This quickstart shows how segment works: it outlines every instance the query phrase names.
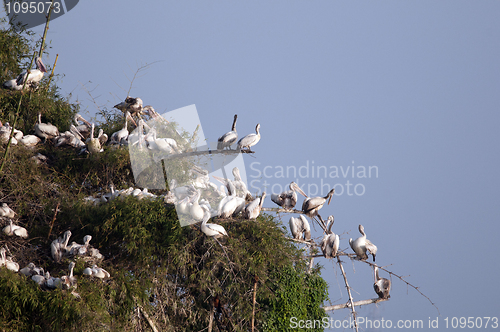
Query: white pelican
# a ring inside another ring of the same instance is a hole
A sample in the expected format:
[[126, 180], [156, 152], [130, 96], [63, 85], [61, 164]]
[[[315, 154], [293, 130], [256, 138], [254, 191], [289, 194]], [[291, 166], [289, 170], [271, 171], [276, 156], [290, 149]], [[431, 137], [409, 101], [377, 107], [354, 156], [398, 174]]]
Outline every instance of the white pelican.
[[45, 285], [46, 287], [52, 289], [58, 288], [62, 288], [62, 282], [61, 278], [53, 277], [49, 275], [51, 274], [47, 271], [45, 274], [45, 280], [46, 278]]
[[263, 192], [261, 197], [256, 199], [251, 202], [244, 208], [243, 213], [244, 218], [249, 219], [255, 219], [259, 216], [266, 194], [267, 193]]
[[17, 90], [22, 90], [24, 82], [27, 78], [26, 86], [33, 85], [31, 84], [38, 83], [43, 77], [45, 72], [47, 72], [46, 68], [43, 63], [40, 57], [37, 57], [35, 62], [37, 69], [31, 69], [28, 77], [26, 70], [19, 74], [17, 78], [12, 80], [6, 81], [3, 85], [4, 88], [12, 89]]
[[110, 273], [104, 269], [99, 267], [98, 266], [94, 264], [92, 268], [92, 276], [95, 277], [102, 279], [111, 277], [110, 276]]
[[87, 235], [83, 237], [84, 244], [81, 245], [74, 242], [70, 247], [69, 251], [70, 255], [75, 256], [75, 255], [84, 256], [87, 252], [89, 246], [90, 240], [91, 242], [92, 237], [91, 235]]
[[36, 146], [41, 140], [38, 136], [34, 135], [25, 135], [19, 142], [25, 146], [30, 147]]
[[374, 264], [374, 270], [375, 278], [374, 289], [377, 294], [378, 294], [379, 298], [386, 299], [390, 298], [391, 281], [389, 279], [385, 278], [380, 278], [379, 275], [378, 266]]
[[272, 194], [271, 196], [271, 200], [278, 205], [284, 208], [285, 209], [293, 209], [295, 206], [297, 202], [297, 192], [298, 192], [302, 195], [307, 198], [307, 196], [302, 190], [296, 183], [292, 181], [289, 186], [290, 190], [282, 192], [281, 194]]
[[[10, 138], [11, 132], [12, 132], [12, 128], [9, 124], [8, 121], [4, 126], [0, 127], [0, 139], [3, 144], [7, 144]], [[15, 137], [14, 135], [12, 138], [11, 145], [17, 145], [18, 141]]]
[[375, 258], [377, 251], [377, 247], [367, 239], [366, 240], [366, 235], [364, 231], [364, 227], [361, 225], [359, 225], [359, 232], [363, 235], [359, 237], [353, 241], [351, 237], [349, 240], [349, 243], [352, 249], [356, 254], [358, 259], [364, 260], [368, 259], [367, 250], [369, 254], [372, 254], [373, 260], [375, 263]]
[[207, 222], [211, 217], [211, 215], [207, 206], [202, 206], [202, 207], [204, 211], [204, 216], [201, 225], [201, 231], [208, 236], [216, 239], [224, 236], [228, 236], [227, 232], [226, 231], [223, 226], [216, 224], [211, 223], [207, 223]]
[[13, 257], [10, 256], [6, 257], [6, 249], [2, 247], [0, 250], [0, 257], [1, 255], [0, 262], [0, 266], [4, 265], [8, 268], [7, 269], [17, 272], [19, 271], [19, 264], [13, 261]]
[[28, 238], [28, 234], [27, 230], [23, 227], [15, 225], [13, 223], [12, 219], [10, 219], [10, 225], [7, 226], [3, 228], [3, 232], [7, 235], [10, 236], [15, 235], [21, 237], [25, 239]]
[[96, 153], [101, 152], [104, 150], [101, 148], [101, 144], [99, 138], [94, 138], [94, 132], [95, 126], [93, 122], [91, 125], [91, 132], [90, 139], [89, 137], [86, 141], [87, 149], [90, 153]]
[[31, 276], [34, 274], [34, 268], [37, 266], [34, 263], [30, 262], [27, 266], [19, 270], [19, 272], [26, 276], [30, 277]]
[[327, 232], [324, 236], [320, 244], [321, 249], [325, 258], [331, 258], [336, 257], [339, 247], [340, 239], [339, 241], [339, 236], [331, 231], [332, 225], [333, 227], [334, 220], [333, 216], [329, 216], [327, 222], [328, 227], [327, 228]]
[[126, 111], [125, 114], [124, 125], [122, 129], [112, 134], [110, 140], [110, 144], [123, 144], [127, 139], [129, 135], [129, 132], [127, 128], [129, 119], [133, 120], [129, 111]]
[[51, 139], [60, 135], [57, 127], [49, 123], [42, 123], [41, 120], [41, 114], [39, 111], [38, 116], [38, 123], [36, 123], [34, 127], [36, 135], [41, 138], [44, 139], [44, 143], [47, 139], [47, 138]]
[[291, 232], [294, 239], [299, 240], [310, 241], [311, 239], [311, 232], [309, 223], [305, 217], [304, 215], [300, 215], [299, 218], [293, 217], [290, 218], [289, 223]]
[[0, 216], [2, 217], [11, 218], [11, 219], [15, 217], [15, 212], [9, 207], [7, 203], [2, 203], [2, 205], [0, 208]]
[[246, 202], [244, 198], [238, 197], [235, 193], [236, 191], [232, 182], [233, 181], [228, 181], [229, 188], [229, 195], [225, 197], [219, 202], [218, 211], [218, 216], [224, 219], [228, 218], [232, 216], [236, 216], [240, 212], [241, 212], [244, 207]]
[[313, 218], [317, 215], [323, 224], [324, 225], [322, 225], [324, 229], [326, 228], [324, 220], [321, 217], [318, 212], [323, 206], [324, 204], [327, 200], [328, 198], [328, 204], [329, 206], [331, 200], [334, 193], [334, 189], [331, 189], [329, 193], [324, 197], [306, 198], [303, 203], [302, 208], [302, 210], [308, 217]]
[[240, 149], [247, 148], [248, 152], [252, 150], [250, 148], [258, 143], [261, 137], [260, 132], [260, 124], [261, 123], [257, 124], [255, 130], [256, 130], [256, 134], [249, 134], [242, 138], [238, 141], [238, 149]]
[[43, 63], [40, 57], [37, 57], [35, 63], [36, 63], [36, 67], [37, 69], [30, 70], [30, 73], [28, 77], [27, 72], [27, 71], [22, 72], [18, 77], [17, 76], [16, 82], [18, 86], [22, 86], [23, 85], [25, 80], [27, 80], [27, 84], [38, 83], [43, 77], [45, 72], [47, 72], [46, 68]]
[[[77, 113], [74, 117], [75, 127], [82, 136], [86, 138], [90, 136], [91, 123], [86, 120], [82, 115], [78, 114]], [[83, 122], [83, 124], [80, 124], [79, 121]]]
[[41, 273], [32, 275], [31, 278], [34, 281], [39, 285], [42, 286], [44, 285], [46, 281], [45, 276], [43, 269], [39, 268], [41, 269]]
[[60, 262], [62, 258], [62, 256], [66, 253], [69, 240], [72, 234], [70, 230], [69, 230], [64, 233], [62, 238], [60, 237], [51, 242], [51, 253], [53, 258], [56, 262]]
[[237, 140], [238, 136], [236, 129], [236, 126], [237, 116], [235, 113], [231, 131], [228, 132], [218, 138], [218, 142], [217, 149], [221, 150], [227, 147], [231, 148], [229, 147]]
[[[251, 194], [248, 190], [245, 182], [242, 180], [239, 169], [238, 167], [234, 167], [232, 171], [233, 177], [234, 175], [234, 179], [232, 182], [231, 180], [215, 176], [213, 176], [213, 177], [224, 185], [228, 191], [229, 195], [235, 195], [241, 197], [243, 197], [248, 200], [253, 200], [253, 198]], [[230, 181], [234, 187], [234, 193], [232, 193], [229, 184]]]
[[204, 214], [204, 209], [199, 205], [199, 201], [201, 194], [200, 190], [197, 190], [195, 194], [190, 200], [188, 204], [190, 216], [197, 222], [203, 220]]
[[150, 150], [163, 152], [169, 154], [174, 154], [179, 152], [179, 149], [177, 143], [174, 139], [170, 138], [157, 138], [157, 133], [154, 127], [149, 130], [149, 131], [145, 138], [146, 141]]
[[76, 289], [77, 287], [77, 280], [75, 276], [73, 275], [73, 271], [76, 264], [74, 263], [76, 262], [71, 261], [68, 267], [69, 271], [69, 275], [67, 276], [63, 276], [61, 277], [63, 289], [72, 289], [70, 288]]

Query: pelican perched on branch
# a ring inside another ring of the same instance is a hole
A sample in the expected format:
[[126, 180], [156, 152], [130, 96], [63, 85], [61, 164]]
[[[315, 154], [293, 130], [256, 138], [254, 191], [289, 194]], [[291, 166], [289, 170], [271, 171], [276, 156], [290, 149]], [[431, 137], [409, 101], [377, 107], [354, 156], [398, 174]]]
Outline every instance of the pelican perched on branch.
[[339, 247], [339, 236], [331, 231], [331, 229], [334, 223], [334, 216], [329, 216], [327, 220], [327, 232], [324, 236], [320, 244], [321, 249], [325, 258], [331, 258], [336, 257]]
[[28, 234], [27, 230], [23, 227], [16, 225], [14, 225], [12, 219], [11, 219], [9, 225], [3, 228], [3, 232], [7, 235], [10, 236], [15, 235], [21, 237], [25, 239], [28, 238]]
[[0, 266], [4, 265], [8, 268], [7, 269], [17, 272], [19, 271], [19, 264], [13, 261], [13, 257], [10, 256], [6, 257], [6, 249], [2, 247], [0, 250]]
[[261, 197], [259, 199], [259, 197], [255, 199], [246, 206], [243, 210], [243, 216], [247, 219], [256, 219], [259, 215], [260, 214], [266, 193], [264, 192], [263, 192]]
[[284, 208], [285, 209], [293, 209], [295, 206], [297, 202], [297, 192], [298, 192], [302, 195], [307, 198], [307, 196], [302, 190], [296, 183], [292, 181], [289, 186], [290, 190], [282, 192], [281, 194], [272, 194], [271, 196], [271, 200], [278, 205]]
[[255, 145], [259, 142], [261, 137], [260, 132], [260, 124], [261, 123], [257, 124], [255, 129], [257, 133], [253, 134], [249, 134], [242, 138], [238, 141], [238, 149], [243, 150], [241, 149], [247, 148], [248, 152], [252, 152], [250, 148]]
[[374, 289], [377, 294], [378, 294], [379, 298], [386, 299], [390, 298], [391, 281], [389, 279], [385, 278], [381, 278], [379, 277], [379, 273], [378, 266], [374, 264], [374, 270], [375, 278]]
[[57, 127], [49, 123], [42, 123], [41, 118], [41, 114], [39, 111], [38, 116], [38, 123], [36, 123], [34, 127], [36, 135], [41, 138], [44, 139], [44, 143], [47, 139], [47, 138], [51, 139], [60, 135]]
[[236, 126], [237, 116], [235, 113], [231, 131], [228, 132], [218, 138], [218, 142], [217, 149], [220, 150], [225, 149], [223, 148], [230, 147], [237, 140], [238, 136], [236, 129]]
[[359, 237], [353, 241], [351, 237], [349, 240], [349, 243], [352, 249], [356, 254], [358, 259], [362, 260], [366, 260], [368, 257], [367, 252], [372, 255], [374, 263], [375, 261], [375, 257], [377, 252], [377, 248], [371, 241], [367, 239], [364, 231], [364, 227], [361, 225], [359, 225], [359, 232], [363, 235]]
[[326, 231], [326, 227], [325, 222], [321, 217], [318, 212], [323, 206], [324, 204], [327, 200], [328, 198], [328, 206], [334, 193], [334, 189], [331, 189], [329, 193], [324, 197], [319, 197], [309, 198], [305, 199], [302, 206], [302, 210], [308, 217], [313, 218], [317, 215], [322, 223], [322, 228]]
[[24, 81], [27, 80], [26, 85], [27, 86], [33, 85], [39, 82], [43, 78], [44, 74], [47, 70], [42, 61], [40, 57], [37, 57], [35, 61], [36, 67], [37, 69], [30, 70], [30, 74], [28, 76], [27, 70], [23, 71], [16, 79], [10, 80], [3, 83], [3, 87], [8, 89], [21, 90], [23, 87]]
[[227, 232], [226, 231], [223, 226], [216, 224], [211, 223], [207, 223], [207, 222], [211, 217], [211, 215], [208, 207], [204, 205], [202, 207], [204, 211], [204, 214], [203, 219], [201, 225], [201, 231], [206, 235], [210, 237], [212, 237], [216, 239], [224, 236], [228, 236]]
[[120, 110], [124, 113], [128, 111], [133, 117], [134, 115], [138, 116], [142, 114], [144, 109], [143, 106], [143, 102], [141, 98], [133, 98], [129, 96], [123, 101], [113, 107], [116, 108]]
[[309, 223], [305, 217], [304, 215], [300, 215], [298, 218], [294, 217], [291, 217], [289, 221], [290, 228], [293, 238], [297, 240], [301, 240], [310, 241], [311, 239], [311, 232]]

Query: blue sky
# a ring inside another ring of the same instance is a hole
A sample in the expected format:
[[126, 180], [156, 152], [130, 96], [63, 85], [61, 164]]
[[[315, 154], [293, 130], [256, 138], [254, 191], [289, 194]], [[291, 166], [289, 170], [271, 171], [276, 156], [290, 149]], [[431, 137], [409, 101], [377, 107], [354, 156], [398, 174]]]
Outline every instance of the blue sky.
[[[59, 53], [56, 73], [65, 75], [57, 81], [63, 93], [72, 94], [71, 100], [80, 102], [84, 116], [95, 116], [96, 108], [85, 89], [89, 90], [98, 105], [109, 109], [127, 96], [131, 79], [139, 66], [151, 64], [134, 82], [130, 95], [141, 98], [161, 113], [195, 103], [206, 139], [213, 141], [230, 129], [234, 113], [238, 115], [237, 129], [241, 136], [253, 132], [256, 124], [261, 123], [262, 140], [254, 147], [255, 155], [245, 157], [247, 179], [255, 184], [270, 183], [268, 194], [273, 183], [284, 187], [294, 179], [306, 184], [324, 185], [323, 196], [336, 184], [337, 193], [348, 182], [364, 189], [363, 195], [335, 195], [331, 204], [320, 211], [325, 219], [330, 213], [335, 216], [334, 232], [341, 234], [341, 248], [351, 252], [347, 239], [358, 237], [357, 226], [363, 224], [368, 236], [378, 247], [377, 263], [406, 278], [434, 301], [440, 310], [439, 329], [445, 329], [445, 317], [475, 317], [498, 316], [499, 287], [496, 281], [500, 271], [494, 255], [499, 234], [499, 151], [500, 61], [499, 1], [360, 1], [188, 1], [132, 1], [82, 1], [71, 11], [51, 23], [48, 38], [51, 48], [44, 61], [51, 64]], [[359, 308], [359, 315], [369, 319], [422, 320], [425, 328], [439, 313], [426, 299], [394, 277], [391, 299], [378, 305]], [[332, 167], [378, 167], [378, 177], [305, 177], [258, 176], [265, 170], [312, 165]], [[344, 265], [356, 300], [375, 297], [371, 270], [363, 264], [346, 260]], [[332, 304], [347, 302], [347, 297], [340, 273], [329, 260], [318, 259], [324, 267], [323, 276], [328, 281]], [[349, 319], [349, 311], [343, 310], [331, 314], [333, 320]], [[263, 206], [274, 207], [267, 198]], [[290, 215], [281, 215], [287, 225]], [[41, 35], [42, 27], [33, 29]]]

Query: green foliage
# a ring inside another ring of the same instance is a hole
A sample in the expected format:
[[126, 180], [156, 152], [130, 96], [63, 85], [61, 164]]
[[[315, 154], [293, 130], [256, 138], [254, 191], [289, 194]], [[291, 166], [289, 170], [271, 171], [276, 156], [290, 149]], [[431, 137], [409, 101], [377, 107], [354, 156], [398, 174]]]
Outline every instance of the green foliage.
[[[327, 288], [317, 269], [307, 275], [302, 251], [286, 238], [282, 226], [270, 215], [262, 215], [256, 220], [229, 219], [211, 221], [224, 226], [230, 236], [217, 241], [205, 236], [196, 225], [181, 228], [174, 207], [159, 200], [137, 199], [133, 197], [121, 198], [96, 206], [85, 203], [83, 198], [90, 195], [98, 196], [108, 191], [111, 184], [118, 189], [135, 186], [128, 149], [116, 149], [106, 146], [103, 153], [82, 156], [73, 148], [56, 147], [49, 141], [32, 149], [12, 145], [5, 167], [0, 175], [0, 199], [16, 211], [15, 223], [29, 229], [28, 240], [0, 235], [0, 242], [23, 268], [31, 261], [57, 277], [67, 275], [68, 257], [58, 264], [51, 258], [50, 243], [69, 229], [73, 234], [71, 240], [80, 243], [86, 234], [92, 235], [91, 245], [99, 249], [106, 259], [96, 263], [110, 272], [111, 278], [104, 280], [83, 276], [83, 270], [95, 262], [80, 258], [71, 258], [77, 263], [74, 272], [78, 279], [77, 296], [69, 291], [43, 289], [26, 277], [0, 266], [0, 330], [17, 331], [141, 331], [149, 329], [142, 313], [146, 313], [160, 331], [198, 331], [206, 329], [212, 316], [215, 331], [249, 331], [253, 313], [253, 290], [256, 282], [255, 322], [258, 330], [285, 331], [292, 316], [318, 320], [326, 314], [320, 307], [327, 294]], [[24, 94], [18, 127], [26, 133], [32, 130], [38, 112], [42, 113], [43, 122], [51, 122], [65, 131], [79, 108], [60, 95], [56, 86], [42, 82], [38, 90], [14, 91], [0, 90], [0, 120], [12, 122], [20, 95]], [[13, 78], [24, 68], [33, 48], [28, 34], [3, 29], [0, 33], [0, 56], [6, 67], [0, 75], [3, 80]], [[101, 126], [108, 135], [124, 126], [121, 114], [104, 110]], [[190, 161], [172, 160], [163, 165], [170, 174], [187, 177], [182, 172]], [[48, 156], [48, 162], [40, 165], [31, 158], [38, 153]], [[148, 169], [144, 176], [156, 181], [157, 172]], [[0, 228], [8, 224], [8, 220], [0, 217]], [[149, 151], [144, 151], [144, 158], [154, 158]], [[185, 132], [182, 137], [194, 141]], [[6, 148], [0, 147], [1, 156]]]

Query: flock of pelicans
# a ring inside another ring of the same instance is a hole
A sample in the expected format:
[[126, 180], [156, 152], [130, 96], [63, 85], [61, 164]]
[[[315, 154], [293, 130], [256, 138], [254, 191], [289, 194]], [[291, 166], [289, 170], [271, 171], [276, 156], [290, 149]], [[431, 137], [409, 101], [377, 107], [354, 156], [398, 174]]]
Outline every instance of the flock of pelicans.
[[[100, 261], [104, 258], [99, 250], [90, 246], [91, 236], [87, 235], [83, 238], [84, 244], [79, 244], [74, 241], [70, 244], [71, 231], [67, 230], [62, 237], [54, 240], [51, 244], [51, 255], [54, 261], [58, 263], [62, 261], [63, 257], [74, 258], [78, 257], [87, 262], [94, 262], [93, 266], [84, 269], [83, 274], [101, 279], [110, 277], [109, 273], [103, 269], [98, 267], [95, 262]], [[31, 262], [22, 269], [12, 256], [7, 256], [7, 248], [3, 246], [0, 250], [0, 267], [4, 266], [8, 269], [22, 274], [30, 278], [44, 289], [53, 289], [57, 288], [70, 290], [73, 295], [79, 297], [79, 294], [75, 292], [77, 285], [77, 279], [73, 274], [73, 270], [75, 265], [75, 261], [70, 261], [68, 274], [60, 277], [52, 277], [49, 272]], [[17, 236], [24, 239], [28, 239], [28, 233], [25, 228], [14, 224], [15, 213], [5, 202], [0, 209], [0, 218], [9, 220], [9, 224], [3, 228], [3, 233], [8, 236]]]
[[[140, 98], [127, 97], [124, 101], [114, 106], [124, 113], [124, 124], [122, 129], [112, 134], [110, 138], [101, 130], [94, 138], [95, 126], [78, 114], [74, 118], [74, 122], [67, 131], [61, 134], [56, 126], [42, 122], [40, 112], [34, 128], [34, 135], [25, 135], [20, 131], [0, 122], [0, 141], [5, 144], [13, 133], [11, 145], [20, 144], [31, 147], [49, 139], [57, 146], [71, 146], [77, 148], [82, 152], [95, 153], [102, 152], [105, 143], [116, 146], [133, 145], [171, 154], [176, 154], [184, 152], [182, 148], [187, 142], [177, 131], [171, 131], [170, 137], [158, 138], [156, 124], [168, 122], [155, 112], [152, 106], [144, 106]], [[237, 166], [232, 171], [235, 180], [213, 177], [222, 184], [221, 188], [209, 180], [208, 171], [194, 165], [190, 172], [193, 178], [189, 185], [178, 186], [174, 178], [170, 182], [170, 191], [162, 196], [166, 203], [175, 204], [177, 212], [200, 224], [201, 231], [208, 236], [217, 239], [229, 235], [222, 225], [207, 222], [213, 217], [224, 219], [241, 216], [246, 219], [256, 219], [261, 212], [266, 193], [256, 198], [252, 197], [240, 175]], [[291, 217], [289, 223], [291, 232], [295, 240], [312, 243], [310, 225], [306, 216], [318, 222], [325, 233], [319, 245], [325, 258], [335, 258], [339, 252], [340, 238], [331, 230], [335, 219], [330, 215], [325, 222], [318, 212], [328, 200], [330, 204], [334, 192], [334, 188], [324, 197], [308, 197], [294, 181], [286, 192], [271, 195], [271, 200], [286, 211], [299, 213], [299, 217]], [[6, 257], [6, 248], [1, 248], [0, 266], [23, 273], [45, 288], [61, 288], [74, 290], [76, 286], [76, 279], [73, 275], [74, 262], [70, 262], [68, 275], [57, 278], [51, 277], [49, 273], [31, 263], [21, 270], [11, 255]], [[72, 232], [68, 230], [51, 244], [52, 258], [59, 263], [63, 257], [80, 257], [94, 261], [103, 259], [99, 251], [89, 245], [91, 235], [84, 236], [84, 244], [68, 243]], [[218, 150], [229, 149], [235, 143], [238, 150], [249, 150], [260, 141], [260, 124], [256, 125], [255, 132], [245, 136], [238, 141], [238, 134], [236, 128], [237, 115], [234, 115], [231, 130], [219, 137], [217, 146]], [[29, 77], [25, 71], [15, 79], [5, 82], [2, 87], [15, 90], [21, 90], [26, 80], [26, 86], [33, 87], [40, 81], [46, 71], [41, 59], [37, 58], [36, 63], [37, 69], [31, 70]], [[148, 192], [146, 188], [117, 190], [111, 187], [111, 191], [98, 197], [89, 196], [84, 200], [98, 204], [120, 197], [130, 196], [155, 199], [159, 197]], [[363, 225], [358, 225], [361, 236], [354, 240], [349, 238], [350, 246], [359, 260], [366, 260], [371, 253], [374, 263], [378, 247], [367, 239]], [[3, 230], [6, 235], [14, 235], [24, 238], [28, 237], [26, 229], [13, 224], [14, 213], [4, 202], [0, 210], [0, 216], [10, 219], [10, 223]], [[379, 278], [378, 269], [374, 264], [375, 283], [374, 288], [380, 298], [389, 298], [390, 282], [387, 278]], [[83, 274], [100, 278], [106, 278], [110, 276], [108, 272], [94, 264], [84, 270]], [[209, 190], [220, 196], [217, 208], [213, 209], [207, 199], [201, 199], [203, 190]], [[293, 210], [298, 201], [297, 192], [305, 197], [301, 211]], [[147, 115], [152, 119], [157, 120], [152, 127], [146, 124], [140, 115]], [[131, 134], [128, 130], [129, 121], [139, 129]]]

